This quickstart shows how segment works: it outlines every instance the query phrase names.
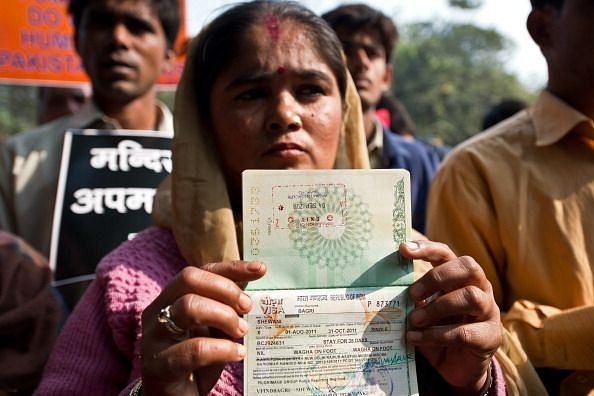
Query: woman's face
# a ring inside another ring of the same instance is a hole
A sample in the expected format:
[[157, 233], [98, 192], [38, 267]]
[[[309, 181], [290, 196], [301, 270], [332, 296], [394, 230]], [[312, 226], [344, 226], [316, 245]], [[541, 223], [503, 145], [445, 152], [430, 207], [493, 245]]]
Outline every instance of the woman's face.
[[336, 156], [342, 119], [342, 101], [335, 76], [325, 62], [311, 49], [315, 47], [302, 31], [302, 27], [291, 21], [280, 22], [272, 16], [259, 25], [253, 26], [247, 30], [239, 46], [240, 50], [231, 64], [214, 83], [211, 94], [211, 118], [225, 173], [236, 188], [240, 186], [241, 172], [246, 169], [328, 169], [333, 167]]

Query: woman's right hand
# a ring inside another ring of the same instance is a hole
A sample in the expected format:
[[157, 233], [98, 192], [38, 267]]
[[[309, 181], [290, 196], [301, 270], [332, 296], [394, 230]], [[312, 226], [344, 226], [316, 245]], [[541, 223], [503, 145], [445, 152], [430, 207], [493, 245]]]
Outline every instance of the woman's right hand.
[[[241, 316], [251, 310], [251, 299], [242, 290], [238, 284], [258, 279], [266, 273], [266, 266], [258, 262], [234, 261], [206, 264], [200, 268], [186, 267], [164, 288], [159, 296], [143, 311], [142, 318], [141, 360], [142, 388], [142, 395], [207, 395], [219, 378], [225, 363], [241, 361], [245, 355], [245, 349], [243, 345], [232, 340], [244, 336], [247, 331], [247, 323]], [[180, 339], [170, 332], [158, 319], [160, 311], [171, 304], [171, 318], [178, 327], [187, 331], [189, 335]]]

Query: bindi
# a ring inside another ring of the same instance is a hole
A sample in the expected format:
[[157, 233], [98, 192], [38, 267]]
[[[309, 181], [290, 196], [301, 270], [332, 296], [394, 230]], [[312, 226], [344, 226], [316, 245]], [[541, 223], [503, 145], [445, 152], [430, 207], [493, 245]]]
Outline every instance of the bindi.
[[285, 73], [286, 69], [282, 66], [280, 66], [279, 68], [278, 66], [277, 73], [279, 75], [283, 75]]
[[277, 41], [279, 40], [280, 32], [280, 25], [279, 20], [276, 16], [269, 14], [265, 17], [265, 24], [269, 35], [273, 41]]

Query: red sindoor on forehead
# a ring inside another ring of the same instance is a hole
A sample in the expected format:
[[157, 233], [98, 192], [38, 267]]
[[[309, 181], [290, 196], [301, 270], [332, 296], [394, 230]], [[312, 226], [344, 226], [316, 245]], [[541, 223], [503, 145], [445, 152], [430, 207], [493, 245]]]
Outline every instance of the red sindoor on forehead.
[[280, 24], [279, 20], [275, 15], [269, 14], [265, 17], [265, 24], [268, 31], [269, 35], [273, 41], [277, 41], [279, 40], [280, 32]]
[[[279, 40], [280, 36], [280, 21], [275, 15], [269, 14], [265, 18], [265, 24], [269, 35], [271, 39], [275, 42]], [[284, 74], [286, 70], [284, 66], [279, 66], [277, 69], [277, 73], [280, 75]]]

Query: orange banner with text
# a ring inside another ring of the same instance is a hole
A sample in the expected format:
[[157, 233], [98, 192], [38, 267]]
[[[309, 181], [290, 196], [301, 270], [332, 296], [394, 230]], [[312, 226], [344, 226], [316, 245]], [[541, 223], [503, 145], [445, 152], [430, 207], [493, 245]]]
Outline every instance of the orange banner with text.
[[[73, 46], [72, 33], [73, 28], [67, 10], [68, 0], [10, 0], [10, 5], [5, 4], [0, 14], [0, 83], [38, 85], [66, 85], [87, 83], [88, 79], [82, 67], [80, 59]], [[158, 85], [171, 86], [178, 83], [183, 66], [186, 45], [185, 4], [184, 0], [180, 0], [181, 14], [181, 26], [176, 45], [177, 59], [171, 71], [163, 74]]]

